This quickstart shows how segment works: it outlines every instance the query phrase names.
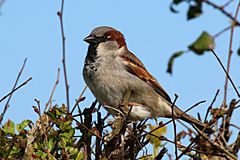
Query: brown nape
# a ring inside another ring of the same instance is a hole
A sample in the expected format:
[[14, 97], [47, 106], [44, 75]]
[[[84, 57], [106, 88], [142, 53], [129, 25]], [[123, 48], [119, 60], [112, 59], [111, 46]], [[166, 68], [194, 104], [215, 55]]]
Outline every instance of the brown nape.
[[117, 41], [118, 45], [119, 43], [119, 48], [123, 47], [121, 46], [126, 46], [125, 38], [124, 37], [122, 33], [116, 30], [110, 30], [112, 31], [109, 31], [106, 33], [108, 37], [109, 36], [111, 40], [113, 40]]

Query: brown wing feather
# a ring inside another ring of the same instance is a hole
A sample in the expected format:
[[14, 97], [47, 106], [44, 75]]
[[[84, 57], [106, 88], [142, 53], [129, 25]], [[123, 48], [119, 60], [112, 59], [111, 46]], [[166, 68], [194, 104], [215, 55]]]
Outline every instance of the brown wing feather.
[[171, 102], [171, 100], [169, 96], [166, 91], [162, 88], [155, 78], [148, 72], [141, 61], [133, 54], [129, 51], [126, 52], [128, 53], [120, 55], [120, 57], [124, 59], [124, 61], [128, 62], [127, 64], [126, 62], [126, 67], [127, 71], [128, 71], [134, 75], [138, 77], [142, 80], [149, 84], [152, 88], [153, 87], [156, 92], [168, 101]]

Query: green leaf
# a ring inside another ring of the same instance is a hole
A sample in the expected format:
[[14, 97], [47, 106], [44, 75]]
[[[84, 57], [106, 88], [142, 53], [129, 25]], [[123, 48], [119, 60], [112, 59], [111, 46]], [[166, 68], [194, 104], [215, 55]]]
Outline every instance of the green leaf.
[[16, 128], [18, 132], [19, 132], [23, 129], [28, 126], [28, 124], [32, 121], [28, 120], [23, 120], [21, 123], [16, 125]]
[[[147, 137], [145, 138], [150, 139], [150, 143], [156, 146], [160, 147], [161, 145], [162, 140], [158, 139], [160, 138], [156, 138], [158, 137], [160, 137], [166, 133], [167, 132], [167, 128], [166, 126], [158, 128], [160, 126], [156, 125], [158, 126], [152, 125], [151, 124], [149, 125], [150, 131], [155, 130], [151, 133], [152, 135], [147, 135]], [[153, 135], [154, 135], [155, 135], [154, 137]], [[157, 128], [159, 129], [156, 129]], [[155, 136], [158, 136], [156, 137]]]
[[74, 134], [74, 129], [70, 130], [68, 132], [60, 133], [59, 136], [61, 138], [67, 138], [65, 139], [70, 140]]
[[84, 151], [80, 151], [77, 156], [76, 159], [77, 160], [82, 160], [86, 158], [85, 155]]
[[[160, 137], [165, 134], [166, 134], [167, 130], [167, 127], [166, 126], [158, 128], [160, 126], [150, 125], [149, 126], [149, 127], [151, 131], [154, 130], [151, 134], [153, 135], [147, 135], [146, 138], [149, 139], [151, 144], [153, 145], [154, 152], [153, 154], [155, 158], [157, 154], [160, 146], [162, 146], [162, 140], [161, 140], [158, 138], [156, 137]], [[156, 129], [157, 128], [159, 129]]]
[[9, 120], [4, 124], [3, 129], [3, 131], [7, 134], [14, 134], [15, 132], [15, 125], [13, 121]]
[[36, 155], [37, 155], [43, 159], [46, 159], [47, 155], [48, 154], [40, 150], [39, 149], [36, 153], [35, 151]]
[[55, 144], [54, 138], [50, 138], [50, 140], [48, 142], [48, 150], [49, 148], [50, 152]]
[[66, 129], [71, 129], [71, 125], [72, 121], [68, 120], [68, 121], [61, 123], [60, 124], [59, 128], [63, 131], [68, 130]]
[[201, 5], [198, 5], [194, 6], [190, 6], [188, 11], [187, 14], [187, 20], [189, 20], [199, 17], [202, 13], [202, 9]]
[[204, 31], [197, 39], [198, 40], [194, 41], [191, 45], [190, 44], [188, 48], [192, 51], [199, 55], [202, 55], [205, 51], [209, 51], [209, 50], [214, 48], [214, 41], [213, 37], [211, 37], [208, 33]]
[[59, 143], [58, 143], [61, 148], [65, 148], [67, 143], [67, 139], [63, 138], [62, 137]]
[[168, 62], [167, 72], [171, 74], [172, 74], [172, 69], [175, 58], [179, 57], [180, 56], [184, 53], [186, 52], [183, 51], [177, 51], [179, 52], [175, 52], [170, 58]]

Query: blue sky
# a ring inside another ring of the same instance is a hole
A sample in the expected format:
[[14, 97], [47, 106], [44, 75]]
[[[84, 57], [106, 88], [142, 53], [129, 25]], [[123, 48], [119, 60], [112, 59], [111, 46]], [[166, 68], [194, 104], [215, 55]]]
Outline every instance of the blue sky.
[[[87, 48], [87, 44], [81, 40], [88, 35], [93, 28], [97, 26], [106, 25], [114, 27], [121, 31], [125, 36], [129, 49], [139, 57], [148, 69], [159, 81], [173, 99], [176, 92], [179, 96], [176, 104], [184, 110], [188, 108], [192, 105], [202, 100], [208, 100], [205, 104], [200, 106], [189, 113], [196, 117], [198, 111], [205, 116], [206, 109], [211, 102], [217, 89], [221, 89], [216, 106], [221, 104], [223, 95], [223, 88], [225, 80], [224, 74], [217, 61], [209, 51], [202, 56], [197, 56], [191, 52], [184, 55], [175, 61], [172, 75], [166, 74], [167, 62], [172, 53], [179, 50], [186, 50], [188, 45], [196, 39], [202, 31], [206, 30], [212, 35], [229, 25], [230, 20], [225, 17], [219, 12], [204, 4], [204, 13], [201, 17], [191, 21], [186, 21], [186, 3], [176, 8], [181, 12], [177, 14], [170, 13], [169, 6], [171, 1], [160, 1], [156, 0], [148, 1], [124, 0], [116, 2], [111, 0], [99, 1], [87, 0], [89, 1], [65, 1], [64, 22], [66, 41], [66, 59], [69, 83], [70, 85], [70, 100], [72, 106], [85, 85], [82, 76], [82, 68]], [[55, 103], [60, 104], [65, 103], [65, 90], [62, 65], [61, 60], [62, 59], [60, 25], [57, 12], [60, 8], [60, 1], [38, 0], [13, 1], [7, 0], [1, 8], [0, 23], [0, 98], [11, 90], [23, 61], [27, 56], [28, 60], [26, 66], [19, 82], [22, 82], [31, 76], [33, 79], [30, 83], [14, 94], [10, 103], [10, 107], [5, 115], [4, 120], [11, 119], [15, 122], [18, 123], [25, 119], [30, 119], [35, 120], [37, 116], [32, 109], [32, 105], [36, 105], [33, 98], [35, 98], [41, 101], [41, 105], [44, 107], [49, 97], [57, 75], [57, 68], [61, 68], [61, 74], [60, 81], [53, 98]], [[231, 75], [237, 86], [240, 86], [239, 68], [240, 68], [239, 57], [235, 54], [239, 44], [237, 37], [240, 32], [236, 28], [233, 46], [234, 53], [232, 58]], [[229, 32], [227, 32], [216, 39], [216, 51], [224, 64], [226, 64], [229, 42]], [[81, 104], [83, 108], [90, 105], [94, 98], [89, 90], [84, 94], [87, 97], [85, 102]], [[230, 85], [228, 100], [237, 96]], [[236, 7], [236, 2], [235, 2], [227, 9], [234, 12]], [[239, 119], [237, 119], [235, 112], [234, 119], [235, 124], [239, 124]], [[0, 112], [4, 106], [5, 102], [0, 103]], [[219, 1], [223, 4], [226, 1]]]

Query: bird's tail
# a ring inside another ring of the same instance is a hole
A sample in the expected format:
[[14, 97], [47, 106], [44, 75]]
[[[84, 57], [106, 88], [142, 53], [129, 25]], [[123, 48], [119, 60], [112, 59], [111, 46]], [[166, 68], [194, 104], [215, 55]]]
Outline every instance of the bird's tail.
[[180, 116], [179, 118], [191, 124], [194, 124], [198, 129], [203, 130], [205, 131], [203, 132], [210, 134], [214, 132], [214, 130], [205, 123], [201, 122], [195, 118], [185, 113], [183, 113], [183, 111], [177, 107], [175, 107], [175, 109], [174, 109], [176, 114]]

